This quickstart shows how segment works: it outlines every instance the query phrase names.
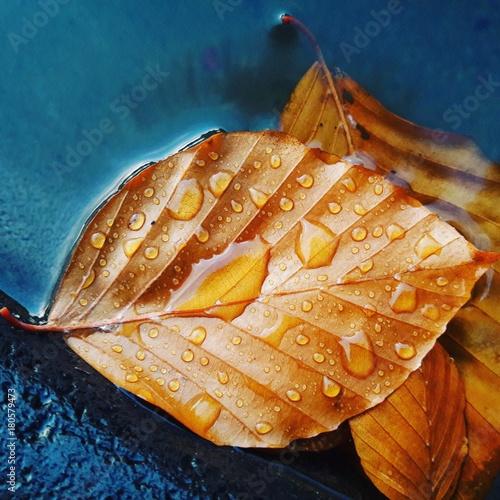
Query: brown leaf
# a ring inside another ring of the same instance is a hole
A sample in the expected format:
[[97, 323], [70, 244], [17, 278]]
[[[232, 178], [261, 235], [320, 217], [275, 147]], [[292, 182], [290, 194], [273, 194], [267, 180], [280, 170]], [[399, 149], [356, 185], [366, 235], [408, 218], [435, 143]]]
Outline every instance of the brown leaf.
[[[500, 212], [497, 207], [500, 196], [500, 167], [486, 159], [471, 139], [453, 134], [437, 132], [414, 125], [391, 113], [346, 75], [338, 72], [330, 76], [321, 65], [315, 64], [299, 83], [281, 118], [283, 130], [297, 137], [304, 143], [341, 156], [353, 153], [372, 162], [394, 182], [410, 186], [415, 197], [455, 227], [480, 249], [500, 252]], [[500, 428], [494, 416], [500, 414], [500, 401], [495, 397], [482, 400], [480, 395], [497, 393], [500, 384], [498, 359], [486, 345], [498, 350], [500, 337], [500, 264], [496, 262], [487, 282], [477, 289], [474, 299], [466, 310], [460, 311], [456, 322], [451, 324], [444, 342], [450, 353], [456, 358], [459, 369], [465, 377], [466, 395], [468, 403], [466, 415], [475, 419], [468, 424], [471, 457], [466, 463], [464, 469], [468, 489], [486, 491], [500, 469], [500, 458], [493, 446], [500, 441]], [[472, 350], [463, 347], [464, 339], [467, 344], [475, 344], [476, 349]], [[484, 422], [482, 430], [473, 428], [478, 422]], [[473, 341], [479, 335], [481, 343]], [[484, 436], [476, 442], [477, 435]], [[459, 496], [463, 484], [459, 484]], [[467, 470], [473, 466], [474, 472]]]
[[384, 400], [419, 364], [447, 323], [468, 298], [473, 284], [498, 256], [476, 251], [465, 239], [403, 191], [372, 171], [306, 147], [289, 135], [271, 132], [219, 134], [191, 149], [145, 169], [123, 187], [96, 215], [82, 236], [62, 282], [45, 328], [67, 331], [67, 344], [110, 380], [162, 408], [196, 432], [218, 444], [277, 447], [336, 428], [342, 421]]
[[465, 401], [462, 382], [456, 368], [443, 348], [437, 344], [423, 360], [421, 368], [410, 375], [407, 381], [382, 403], [349, 421], [355, 445], [365, 471], [380, 491], [391, 499], [434, 499], [449, 498], [455, 489], [464, 457], [468, 454], [464, 414]]

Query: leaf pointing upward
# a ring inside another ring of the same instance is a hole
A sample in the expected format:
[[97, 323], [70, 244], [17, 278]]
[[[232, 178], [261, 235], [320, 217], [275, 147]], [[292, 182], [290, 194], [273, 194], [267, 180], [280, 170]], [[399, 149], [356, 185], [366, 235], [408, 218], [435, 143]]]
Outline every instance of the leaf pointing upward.
[[110, 199], [89, 224], [80, 241], [61, 284], [45, 329], [66, 330], [68, 345], [112, 381], [164, 409], [194, 431], [218, 444], [277, 447], [336, 428], [342, 421], [382, 401], [417, 368], [449, 320], [468, 298], [473, 284], [497, 256], [475, 250], [458, 233], [401, 190], [372, 171], [306, 147], [290, 136], [275, 132], [219, 134], [193, 148], [143, 170]]

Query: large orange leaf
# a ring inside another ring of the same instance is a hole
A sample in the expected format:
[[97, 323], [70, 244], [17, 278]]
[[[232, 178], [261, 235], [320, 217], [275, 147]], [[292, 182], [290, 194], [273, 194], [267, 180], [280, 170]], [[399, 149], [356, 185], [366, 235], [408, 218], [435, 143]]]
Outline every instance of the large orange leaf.
[[64, 277], [45, 329], [65, 331], [68, 345], [113, 382], [163, 408], [198, 434], [222, 445], [277, 447], [336, 428], [342, 421], [381, 402], [417, 368], [451, 318], [468, 299], [472, 286], [498, 255], [481, 252], [404, 191], [372, 171], [330, 155], [307, 148], [291, 136], [275, 132], [219, 134], [193, 148], [143, 170], [102, 207], [83, 234]]
[[[323, 65], [315, 63], [299, 83], [281, 117], [282, 128], [307, 144], [340, 156], [355, 154], [396, 183], [410, 186], [413, 195], [424, 204], [429, 204], [434, 212], [457, 228], [475, 245], [485, 250], [500, 252], [500, 212], [497, 207], [500, 196], [500, 166], [486, 159], [472, 140], [462, 136], [434, 131], [417, 126], [391, 113], [346, 75], [339, 72], [330, 75]], [[471, 455], [464, 465], [464, 483], [460, 481], [458, 490], [475, 491], [484, 494], [490, 487], [493, 479], [500, 469], [498, 446], [500, 439], [500, 426], [496, 415], [500, 415], [500, 401], [496, 396], [500, 382], [500, 370], [497, 356], [490, 354], [497, 349], [500, 342], [500, 266], [497, 261], [488, 278], [477, 291], [474, 299], [449, 327], [445, 341], [447, 349], [456, 360], [459, 370], [465, 377], [467, 405], [467, 419], [475, 417], [468, 425]], [[480, 430], [472, 428], [482, 422]], [[480, 395], [490, 394], [484, 401]], [[476, 339], [478, 334], [482, 340], [479, 344]]]
[[461, 469], [463, 460], [467, 453], [467, 443], [464, 414], [465, 402], [462, 380], [445, 350], [438, 343], [424, 359], [419, 370], [412, 373], [404, 384], [379, 405], [349, 421], [355, 445], [364, 469], [377, 487], [391, 499], [412, 499], [449, 498], [455, 489]]

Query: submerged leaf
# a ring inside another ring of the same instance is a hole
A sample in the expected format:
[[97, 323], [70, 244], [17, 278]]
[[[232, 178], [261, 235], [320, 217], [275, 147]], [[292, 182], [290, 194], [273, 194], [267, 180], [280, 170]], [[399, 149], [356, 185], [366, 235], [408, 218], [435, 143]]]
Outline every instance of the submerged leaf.
[[421, 369], [412, 373], [404, 384], [379, 405], [349, 421], [355, 445], [365, 471], [380, 491], [391, 499], [434, 499], [449, 498], [454, 491], [467, 450], [467, 444], [464, 414], [465, 402], [462, 382], [456, 368], [443, 348], [438, 343], [423, 360]]
[[58, 291], [46, 328], [66, 331], [68, 344], [107, 378], [170, 413], [198, 434], [221, 445], [277, 447], [336, 428], [342, 421], [381, 402], [416, 369], [452, 317], [467, 300], [474, 283], [498, 256], [475, 250], [463, 237], [408, 195], [371, 170], [307, 148], [291, 136], [275, 132], [221, 134], [142, 171], [109, 200], [89, 224], [78, 245]]

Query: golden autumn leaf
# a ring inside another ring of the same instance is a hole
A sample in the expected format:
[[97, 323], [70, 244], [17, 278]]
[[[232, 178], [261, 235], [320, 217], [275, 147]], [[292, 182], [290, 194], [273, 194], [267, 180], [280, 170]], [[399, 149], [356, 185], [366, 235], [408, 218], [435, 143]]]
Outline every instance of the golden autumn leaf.
[[355, 445], [365, 471], [380, 491], [391, 499], [432, 499], [450, 498], [456, 486], [464, 458], [468, 452], [464, 414], [465, 400], [462, 381], [452, 361], [441, 345], [437, 344], [423, 360], [421, 367], [410, 375], [406, 382], [379, 405], [349, 421]]
[[[68, 345], [110, 380], [167, 411], [195, 432], [216, 443], [250, 447], [282, 447], [295, 440], [335, 429], [341, 422], [385, 400], [418, 366], [452, 317], [468, 299], [474, 283], [498, 256], [477, 250], [455, 230], [398, 187], [361, 165], [309, 148], [287, 134], [269, 132], [218, 134], [198, 145], [142, 170], [102, 207], [83, 233], [61, 284], [46, 325], [30, 328], [63, 331]], [[3, 316], [16, 323], [4, 308]]]
[[[454, 134], [437, 132], [413, 124], [391, 113], [348, 76], [339, 71], [330, 74], [323, 64], [315, 63], [299, 83], [281, 117], [282, 129], [298, 138], [305, 144], [341, 156], [354, 154], [396, 183], [410, 186], [412, 194], [421, 202], [430, 206], [435, 213], [458, 229], [475, 245], [485, 250], [500, 252], [500, 212], [497, 207], [500, 196], [500, 166], [486, 159], [472, 139]], [[464, 378], [467, 402], [466, 419], [472, 418], [469, 427], [470, 455], [464, 465], [464, 483], [460, 480], [457, 494], [461, 496], [462, 486], [472, 494], [463, 493], [463, 498], [473, 498], [475, 494], [485, 494], [490, 488], [494, 478], [500, 469], [500, 455], [497, 450], [500, 439], [500, 401], [497, 395], [500, 382], [500, 367], [497, 356], [490, 354], [500, 346], [500, 263], [496, 261], [488, 277], [466, 308], [458, 312], [457, 318], [448, 327], [444, 341]]]

